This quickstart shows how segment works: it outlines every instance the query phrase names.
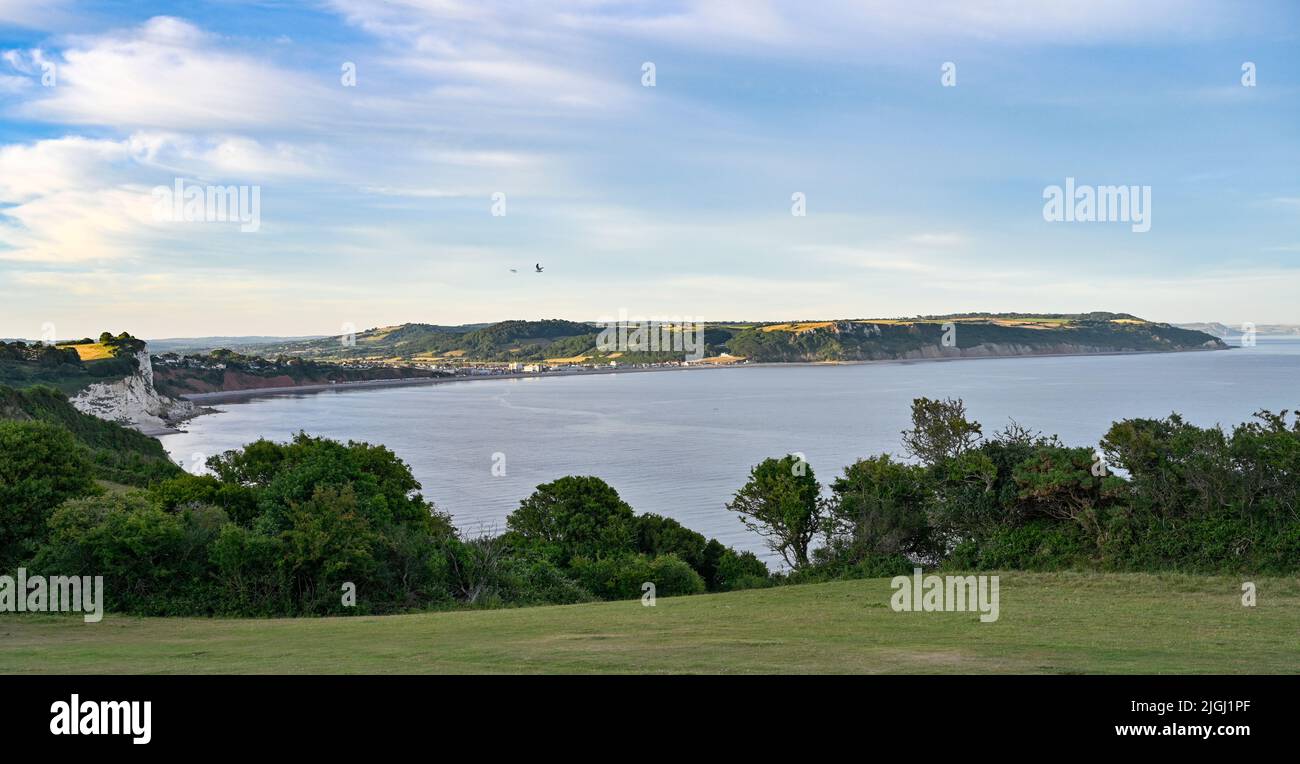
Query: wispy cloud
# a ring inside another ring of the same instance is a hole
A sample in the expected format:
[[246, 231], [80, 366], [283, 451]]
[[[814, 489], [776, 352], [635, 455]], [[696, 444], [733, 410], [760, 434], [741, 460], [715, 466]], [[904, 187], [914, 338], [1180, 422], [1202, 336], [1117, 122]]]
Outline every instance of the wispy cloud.
[[221, 42], [186, 20], [157, 16], [140, 26], [100, 35], [71, 36], [58, 59], [58, 86], [46, 89], [17, 109], [17, 115], [30, 119], [74, 125], [98, 125], [118, 128], [215, 130], [299, 125], [325, 119], [338, 99], [328, 98], [322, 82], [277, 66], [270, 58], [221, 48]]

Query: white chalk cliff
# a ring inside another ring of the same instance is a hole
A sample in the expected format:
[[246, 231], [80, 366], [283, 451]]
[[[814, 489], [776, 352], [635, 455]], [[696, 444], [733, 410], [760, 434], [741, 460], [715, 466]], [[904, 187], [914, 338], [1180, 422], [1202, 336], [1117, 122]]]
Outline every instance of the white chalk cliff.
[[138, 368], [134, 373], [116, 381], [94, 383], [71, 399], [72, 405], [81, 412], [130, 426], [145, 432], [153, 432], [169, 429], [179, 422], [203, 412], [202, 408], [189, 401], [174, 399], [161, 394], [154, 388], [152, 364], [147, 349], [135, 355]]

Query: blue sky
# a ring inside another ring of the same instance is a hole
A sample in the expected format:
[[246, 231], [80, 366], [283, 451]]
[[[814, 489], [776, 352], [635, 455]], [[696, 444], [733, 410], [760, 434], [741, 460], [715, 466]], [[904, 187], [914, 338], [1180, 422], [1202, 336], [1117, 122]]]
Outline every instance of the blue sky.
[[[1143, 2], [817, 2], [421, 1], [148, 3], [0, 2], [0, 336], [37, 336], [48, 322], [61, 338], [122, 329], [147, 337], [227, 334], [320, 334], [411, 321], [454, 323], [541, 317], [686, 316], [709, 320], [880, 317], [956, 311], [1125, 311], [1161, 321], [1300, 322], [1300, 7], [1294, 3]], [[1151, 229], [1139, 234], [1122, 222], [1045, 222], [1042, 191], [1068, 177], [1081, 184], [1151, 186]], [[195, 183], [259, 188], [261, 228], [243, 233], [235, 223], [158, 221], [151, 191], [179, 178]], [[344, 62], [356, 64], [356, 87], [340, 82]], [[944, 62], [956, 64], [956, 86], [940, 83]], [[506, 215], [492, 216], [492, 194], [506, 194]], [[1256, 86], [1242, 86], [1243, 62], [1255, 64]], [[807, 215], [790, 214], [795, 192], [806, 195]], [[641, 85], [644, 62], [655, 64], [655, 87]]]

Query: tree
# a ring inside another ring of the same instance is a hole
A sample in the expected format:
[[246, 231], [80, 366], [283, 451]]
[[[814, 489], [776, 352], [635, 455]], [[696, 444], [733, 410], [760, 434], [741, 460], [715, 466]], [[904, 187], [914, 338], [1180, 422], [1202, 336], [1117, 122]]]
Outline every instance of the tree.
[[245, 448], [210, 458], [207, 463], [221, 483], [256, 489], [261, 521], [277, 531], [288, 528], [287, 516], [293, 504], [309, 501], [320, 486], [350, 487], [355, 495], [358, 513], [377, 531], [392, 525], [411, 525], [442, 533], [451, 533], [450, 516], [440, 512], [417, 492], [421, 487], [406, 464], [386, 447], [359, 442], [344, 443], [299, 433], [288, 444], [261, 440], [248, 444]]
[[336, 601], [334, 594], [343, 582], [367, 579], [374, 566], [372, 548], [375, 538], [359, 508], [358, 500], [352, 485], [340, 489], [330, 486], [319, 486], [309, 500], [292, 503], [288, 515], [289, 527], [280, 534], [282, 553], [280, 564], [292, 583], [301, 606], [310, 612], [319, 604], [330, 605]]
[[6, 569], [22, 561], [46, 535], [46, 523], [53, 509], [67, 499], [92, 493], [97, 489], [90, 476], [90, 467], [85, 451], [68, 430], [51, 423], [35, 421], [0, 421], [0, 564]]
[[1104, 486], [1108, 479], [1093, 470], [1094, 453], [1089, 448], [1037, 447], [1032, 457], [1016, 466], [1013, 478], [1018, 489], [1018, 509], [1027, 516], [1040, 515], [1054, 519], [1076, 522], [1095, 539], [1100, 533], [1100, 520], [1098, 513], [1105, 499]]
[[1210, 513], [1232, 504], [1231, 489], [1237, 474], [1227, 438], [1219, 428], [1201, 428], [1187, 422], [1176, 413], [1163, 420], [1132, 419], [1115, 422], [1101, 441], [1108, 463], [1130, 473], [1128, 492], [1136, 508], [1167, 518], [1184, 517], [1198, 513]]
[[982, 436], [982, 429], [979, 423], [966, 420], [964, 402], [959, 399], [934, 400], [923, 397], [912, 400], [912, 429], [902, 431], [902, 442], [907, 453], [927, 465], [934, 466], [946, 460], [956, 457], [978, 445]]
[[828, 518], [831, 532], [840, 537], [851, 555], [859, 559], [868, 555], [921, 555], [930, 552], [931, 535], [925, 507], [930, 493], [924, 468], [894, 461], [887, 454], [876, 457], [860, 460], [845, 468], [843, 476], [835, 479], [831, 485], [832, 499], [828, 504]]
[[538, 548], [562, 566], [576, 556], [599, 557], [633, 550], [635, 543], [635, 518], [632, 508], [620, 498], [616, 490], [599, 478], [588, 476], [566, 476], [550, 483], [539, 485], [533, 494], [521, 501], [520, 506], [507, 519], [508, 528], [527, 545]]
[[773, 551], [780, 554], [792, 568], [806, 567], [809, 563], [808, 547], [823, 526], [823, 506], [820, 497], [821, 488], [811, 468], [800, 457], [788, 455], [780, 459], [768, 458], [752, 469], [749, 480], [727, 505], [728, 509], [739, 514], [744, 526], [760, 534]]

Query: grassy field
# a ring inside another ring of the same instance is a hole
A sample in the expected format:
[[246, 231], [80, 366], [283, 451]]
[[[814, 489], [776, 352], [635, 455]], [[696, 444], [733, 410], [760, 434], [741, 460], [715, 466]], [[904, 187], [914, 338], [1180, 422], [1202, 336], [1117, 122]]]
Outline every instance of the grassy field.
[[887, 606], [891, 591], [886, 578], [658, 600], [656, 608], [643, 607], [639, 601], [509, 610], [449, 612], [401, 616], [279, 620], [144, 619], [108, 616], [100, 624], [83, 624], [79, 617], [0, 614], [0, 673], [465, 673], [469, 672], [800, 673], [1288, 673], [1300, 671], [1300, 581], [1258, 578], [1258, 606], [1249, 609], [1240, 603], [1241, 578], [1168, 575], [1003, 573], [999, 621], [983, 625], [974, 613], [895, 613]]
[[94, 343], [92, 344], [83, 344], [67, 346], [75, 350], [82, 361], [89, 361], [106, 359], [113, 357], [112, 351], [106, 346], [100, 343]]

